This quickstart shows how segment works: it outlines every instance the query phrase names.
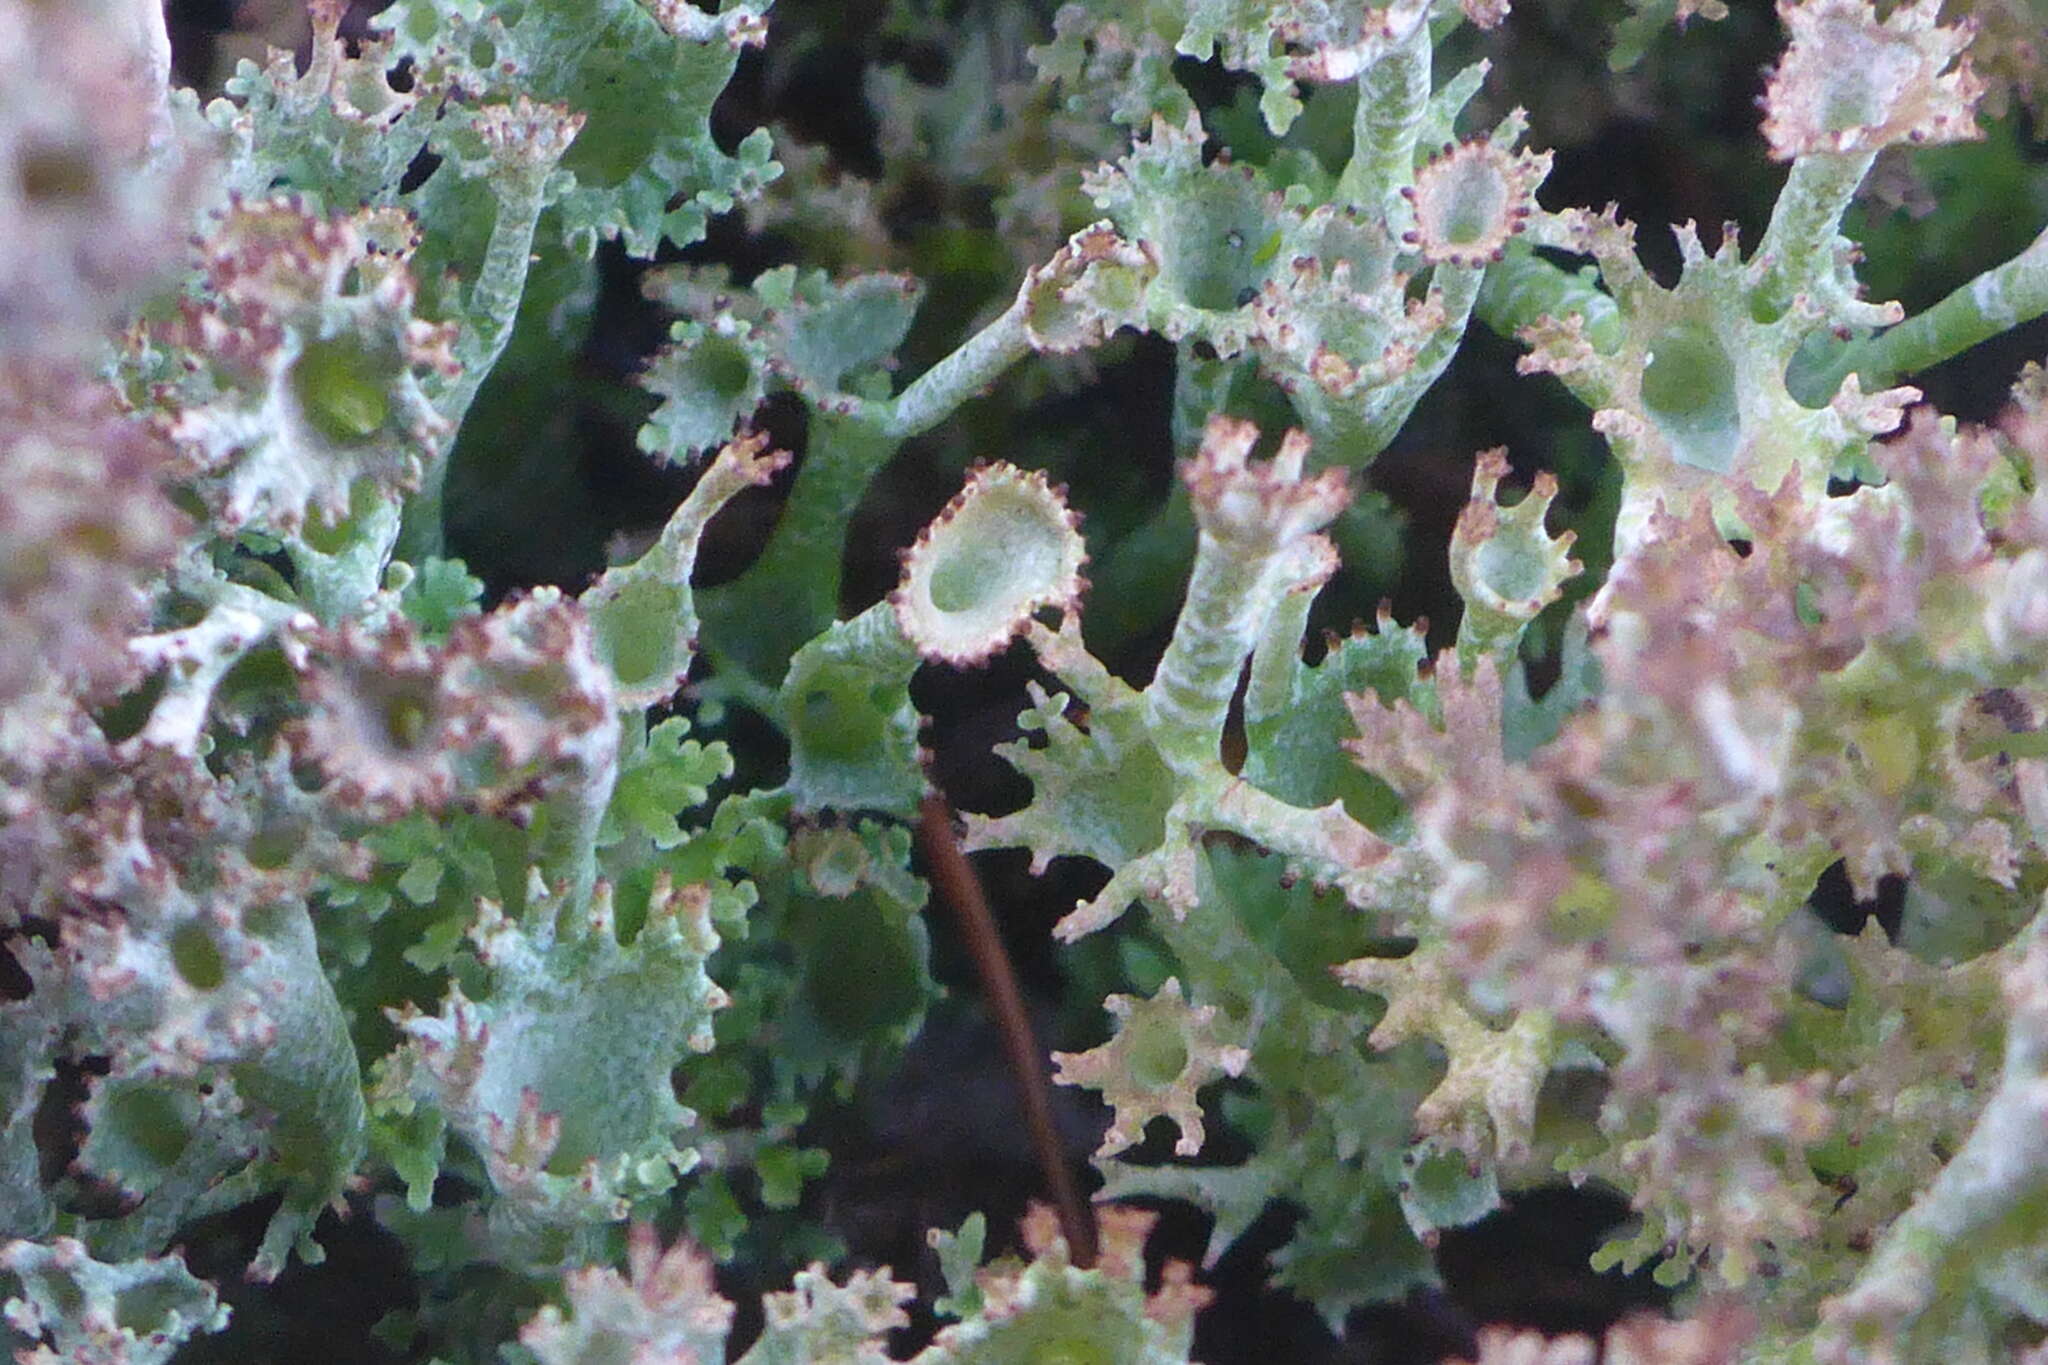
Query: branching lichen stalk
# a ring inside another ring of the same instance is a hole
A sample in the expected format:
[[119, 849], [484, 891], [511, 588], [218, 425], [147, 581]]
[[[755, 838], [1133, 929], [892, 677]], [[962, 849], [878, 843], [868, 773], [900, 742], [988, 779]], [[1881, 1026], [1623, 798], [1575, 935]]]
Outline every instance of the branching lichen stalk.
[[1840, 220], [1875, 159], [1875, 151], [1845, 154], [1816, 152], [1797, 158], [1791, 167], [1757, 251], [1767, 267], [1753, 294], [1759, 320], [1772, 321], [1790, 307], [1795, 292], [1813, 287], [1817, 280], [1832, 273]]
[[1989, 339], [2048, 314], [2048, 232], [2044, 232], [2017, 256], [1976, 276], [1928, 308], [1879, 333], [1828, 350], [1824, 364], [1797, 366], [1787, 377], [1801, 401], [1816, 402], [1835, 391], [1850, 373], [1861, 375], [1865, 389], [1874, 389], [1955, 357]]
[[881, 410], [877, 426], [892, 438], [903, 439], [925, 432], [948, 417], [965, 402], [984, 391], [1012, 365], [1032, 352], [1025, 324], [1025, 304], [1020, 298], [948, 355], [921, 374], [894, 398], [877, 405]]
[[1432, 46], [1426, 6], [1397, 4], [1387, 9], [1385, 23], [1405, 27], [1384, 53], [1358, 74], [1351, 157], [1340, 174], [1336, 189], [1337, 201], [1377, 214], [1389, 209], [1399, 189], [1412, 178], [1417, 140], [1431, 88]]
[[[492, 179], [496, 213], [477, 276], [466, 297], [466, 324], [458, 336], [455, 349], [462, 371], [433, 394], [434, 404], [452, 431], [458, 431], [480, 388], [509, 342], [534, 256], [535, 232], [550, 201], [547, 190], [554, 163], [518, 164]], [[449, 471], [446, 453], [427, 467], [421, 489], [407, 507], [400, 551], [414, 561], [442, 551], [443, 496]]]

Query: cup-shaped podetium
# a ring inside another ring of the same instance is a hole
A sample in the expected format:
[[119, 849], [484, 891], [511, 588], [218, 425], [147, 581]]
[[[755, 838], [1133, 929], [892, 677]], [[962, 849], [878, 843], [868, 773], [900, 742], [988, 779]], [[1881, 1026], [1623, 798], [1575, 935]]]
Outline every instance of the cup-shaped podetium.
[[1536, 206], [1535, 190], [1549, 171], [1550, 153], [1512, 152], [1479, 138], [1446, 146], [1416, 171], [1414, 184], [1401, 190], [1413, 209], [1414, 225], [1403, 234], [1402, 242], [1432, 264], [1476, 269], [1501, 258], [1509, 239], [1519, 233]]
[[1897, 6], [1880, 22], [1869, 0], [1807, 0], [1778, 7], [1792, 38], [1786, 54], [1769, 77], [1760, 102], [1766, 113], [1763, 130], [1774, 159], [1785, 161], [1817, 153], [1867, 156], [1893, 144], [1934, 145], [1982, 138], [1974, 113], [1986, 87], [1964, 54], [1976, 30], [1969, 20], [1945, 28], [1937, 24], [1941, 0], [1917, 0]]
[[1454, 584], [1466, 606], [1459, 645], [1492, 651], [1511, 649], [1529, 622], [1561, 595], [1563, 583], [1580, 572], [1582, 566], [1568, 554], [1576, 534], [1568, 530], [1553, 538], [1546, 530], [1543, 519], [1558, 490], [1555, 479], [1547, 472], [1539, 474], [1529, 494], [1511, 508], [1502, 508], [1495, 499], [1499, 482], [1510, 470], [1503, 448], [1496, 448], [1481, 453], [1475, 469], [1471, 497], [1459, 518], [1453, 536], [1449, 563]]
[[1042, 607], [1076, 610], [1085, 582], [1080, 571], [1087, 558], [1076, 515], [1042, 474], [998, 462], [973, 468], [963, 488], [904, 555], [902, 580], [890, 599], [903, 632], [924, 659], [960, 665], [979, 664], [1004, 648]]

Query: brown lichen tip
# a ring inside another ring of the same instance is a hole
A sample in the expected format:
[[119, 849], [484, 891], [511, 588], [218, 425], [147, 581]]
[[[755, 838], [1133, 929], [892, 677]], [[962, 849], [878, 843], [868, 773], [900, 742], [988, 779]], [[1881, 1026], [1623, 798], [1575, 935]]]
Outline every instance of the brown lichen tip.
[[[1093, 1268], [1108, 1279], [1142, 1287], [1146, 1277], [1146, 1245], [1160, 1217], [1152, 1210], [1116, 1203], [1099, 1203], [1093, 1207], [1100, 1252]], [[1195, 1315], [1215, 1300], [1214, 1290], [1193, 1283], [1194, 1267], [1183, 1261], [1168, 1258], [1160, 1267], [1159, 1288], [1145, 1298], [1142, 1310], [1144, 1317], [1165, 1327], [1187, 1329]], [[1074, 1263], [1053, 1208], [1034, 1201], [1018, 1223], [1019, 1238], [1036, 1265], [1061, 1268]], [[994, 1263], [976, 1275], [984, 1294], [984, 1316], [991, 1321], [1015, 1315], [1027, 1302], [1026, 1267], [1014, 1260]]]
[[1034, 612], [1049, 605], [1075, 611], [1086, 582], [1079, 573], [1087, 558], [1076, 515], [1042, 474], [999, 462], [972, 469], [963, 488], [904, 555], [904, 574], [890, 600], [904, 635], [925, 659], [957, 665], [977, 665], [1001, 650], [1028, 625]]
[[463, 745], [488, 744], [501, 767], [518, 773], [536, 768], [594, 770], [609, 763], [616, 736], [611, 722], [617, 706], [610, 670], [597, 658], [588, 616], [579, 604], [550, 586], [508, 600], [486, 615], [463, 618], [450, 631], [443, 656], [442, 683], [450, 688], [458, 718], [454, 738]]
[[1276, 547], [1298, 541], [1328, 525], [1350, 500], [1343, 469], [1334, 467], [1306, 480], [1302, 475], [1311, 443], [1303, 431], [1289, 430], [1271, 461], [1255, 467], [1248, 460], [1260, 432], [1248, 421], [1219, 415], [1209, 418], [1198, 454], [1181, 468], [1204, 533], [1238, 545]]
[[282, 196], [260, 200], [232, 199], [213, 231], [198, 243], [206, 288], [158, 332], [162, 345], [181, 353], [189, 371], [156, 395], [165, 429], [221, 525], [231, 530], [253, 522], [296, 534], [311, 510], [333, 525], [349, 515], [356, 483], [366, 478], [382, 489], [412, 491], [451, 428], [422, 387], [435, 376], [451, 378], [461, 370], [452, 350], [457, 328], [413, 316], [418, 294], [408, 259], [419, 238], [410, 215], [376, 207], [329, 219], [313, 214], [299, 197]]
[[751, 4], [729, 6], [721, 13], [712, 13], [688, 0], [651, 0], [648, 7], [656, 22], [666, 31], [677, 38], [704, 44], [722, 41], [735, 50], [763, 46], [767, 40], [768, 22], [760, 7]]
[[[628, 1228], [625, 1273], [600, 1263], [568, 1271], [562, 1281], [570, 1312], [548, 1304], [521, 1328], [519, 1342], [547, 1362], [585, 1358], [581, 1353], [594, 1339], [608, 1344], [614, 1340], [674, 1345], [697, 1337], [721, 1344], [735, 1314], [732, 1304], [717, 1294], [712, 1257], [685, 1237], [664, 1249], [651, 1224], [635, 1223]], [[697, 1359], [684, 1345], [680, 1359]]]
[[488, 105], [475, 113], [474, 126], [491, 157], [508, 166], [551, 167], [559, 162], [583, 127], [587, 116], [560, 104], [537, 102], [522, 93], [509, 103]]
[[1766, 113], [1762, 128], [1774, 158], [1787, 161], [1810, 153], [1869, 154], [1896, 143], [1937, 144], [1980, 138], [1974, 112], [1986, 88], [1963, 53], [1976, 29], [1968, 19], [1947, 29], [1936, 24], [1941, 0], [1918, 0], [1899, 6], [1881, 23], [1867, 0], [1811, 0], [1797, 5], [1780, 0], [1779, 13], [1792, 38], [1785, 55], [1768, 80], [1761, 101]]
[[735, 493], [743, 486], [766, 487], [791, 463], [792, 455], [786, 450], [769, 448], [770, 436], [767, 431], [744, 431], [719, 449], [704, 478], [716, 476], [733, 480]]
[[1142, 324], [1146, 286], [1158, 272], [1158, 264], [1143, 247], [1125, 240], [1106, 219], [1077, 232], [1043, 265], [1030, 270], [1019, 293], [1025, 331], [1032, 347], [1040, 353], [1067, 354], [1098, 346], [1122, 326]]
[[1470, 500], [1460, 514], [1453, 535], [1449, 561], [1454, 585], [1467, 605], [1518, 621], [1529, 621], [1561, 595], [1563, 582], [1580, 573], [1582, 566], [1568, 555], [1576, 534], [1568, 530], [1553, 538], [1544, 530], [1544, 518], [1559, 489], [1553, 474], [1539, 473], [1529, 494], [1511, 508], [1501, 508], [1496, 499], [1499, 482], [1511, 470], [1502, 447], [1481, 452], [1475, 469]]
[[1511, 152], [1480, 138], [1448, 146], [1417, 170], [1414, 184], [1401, 192], [1414, 208], [1415, 224], [1401, 239], [1431, 263], [1476, 268], [1501, 258], [1508, 240], [1520, 232], [1536, 206], [1535, 191], [1550, 169], [1550, 153]]
[[1466, 19], [1476, 27], [1485, 30], [1493, 30], [1507, 19], [1511, 9], [1511, 0], [1460, 0], [1460, 7]]
[[1141, 1141], [1150, 1119], [1164, 1116], [1179, 1128], [1174, 1150], [1180, 1156], [1199, 1155], [1206, 1135], [1197, 1095], [1200, 1087], [1220, 1078], [1240, 1076], [1251, 1058], [1248, 1050], [1225, 1040], [1230, 1028], [1213, 1005], [1190, 1005], [1177, 978], [1169, 977], [1151, 999], [1112, 993], [1103, 1006], [1119, 1022], [1112, 1040], [1084, 1053], [1053, 1052], [1056, 1083], [1097, 1089], [1114, 1114], [1095, 1155], [1099, 1159], [1114, 1155]]
[[298, 759], [315, 765], [328, 782], [328, 794], [343, 808], [388, 820], [417, 808], [440, 809], [454, 796], [460, 774], [455, 746], [456, 708], [441, 680], [444, 660], [402, 620], [377, 636], [356, 622], [311, 634], [299, 685], [307, 714], [287, 728], [286, 737]]
[[1346, 83], [1417, 34], [1428, 21], [1431, 7], [1427, 0], [1393, 0], [1383, 8], [1365, 10], [1350, 41], [1317, 41], [1313, 27], [1298, 20], [1281, 22], [1278, 34], [1293, 48], [1307, 49], [1289, 60], [1287, 71], [1293, 79], [1316, 83]]
[[578, 605], [545, 587], [482, 616], [459, 621], [443, 645], [428, 645], [412, 624], [398, 617], [376, 632], [356, 622], [308, 633], [298, 671], [306, 714], [285, 731], [297, 758], [314, 765], [328, 781], [327, 797], [347, 809], [389, 820], [419, 808], [439, 809], [462, 794], [502, 813], [515, 814], [551, 780], [608, 766], [615, 754], [614, 700], [609, 674], [595, 656], [587, 620]]

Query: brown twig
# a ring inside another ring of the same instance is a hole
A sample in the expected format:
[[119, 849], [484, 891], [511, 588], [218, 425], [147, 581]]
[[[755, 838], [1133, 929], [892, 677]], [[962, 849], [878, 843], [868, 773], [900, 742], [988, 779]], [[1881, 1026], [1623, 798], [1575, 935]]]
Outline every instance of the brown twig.
[[921, 802], [917, 837], [938, 897], [952, 907], [1002, 1037], [1031, 1138], [1073, 1265], [1092, 1268], [1096, 1259], [1095, 1224], [1066, 1163], [1053, 1118], [1050, 1087], [1041, 1050], [1035, 1038], [1007, 955], [979, 880], [955, 838], [952, 809], [942, 794], [932, 793]]

